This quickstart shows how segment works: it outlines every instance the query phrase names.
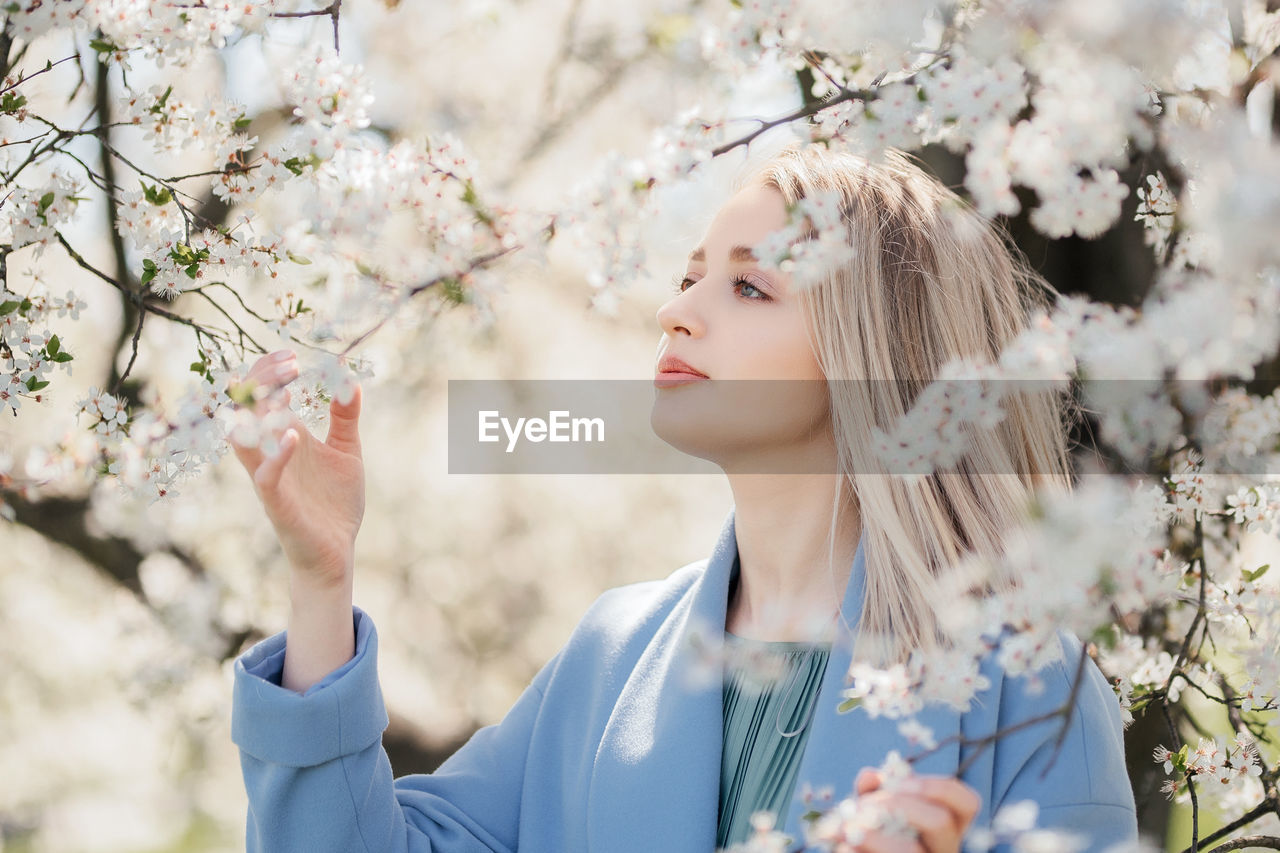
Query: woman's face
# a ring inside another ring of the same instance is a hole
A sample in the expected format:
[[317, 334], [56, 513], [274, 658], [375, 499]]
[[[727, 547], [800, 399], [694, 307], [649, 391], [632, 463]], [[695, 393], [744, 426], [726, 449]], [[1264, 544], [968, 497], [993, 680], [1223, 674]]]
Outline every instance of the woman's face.
[[778, 190], [752, 183], [734, 195], [717, 213], [701, 243], [690, 256], [681, 289], [659, 308], [656, 317], [663, 330], [656, 359], [675, 356], [710, 379], [658, 388], [650, 421], [657, 436], [683, 452], [749, 472], [758, 464], [789, 466], [795, 464], [797, 452], [812, 453], [815, 441], [830, 446], [829, 402], [824, 376], [813, 351], [799, 296], [792, 291], [790, 276], [772, 268], [760, 268], [749, 249], [788, 222], [785, 204]]

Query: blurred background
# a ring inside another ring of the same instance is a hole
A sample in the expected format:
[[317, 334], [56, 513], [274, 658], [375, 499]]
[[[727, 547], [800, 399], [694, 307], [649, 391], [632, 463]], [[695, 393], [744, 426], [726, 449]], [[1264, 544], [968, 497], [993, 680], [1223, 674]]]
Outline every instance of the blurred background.
[[[743, 161], [725, 157], [694, 190], [664, 206], [668, 216], [643, 224], [652, 265], [608, 313], [592, 310], [587, 263], [565, 250], [552, 250], [547, 263], [511, 275], [488, 323], [464, 307], [401, 318], [360, 347], [376, 374], [365, 383], [362, 422], [368, 503], [357, 547], [356, 601], [379, 626], [381, 684], [392, 718], [385, 742], [396, 774], [430, 771], [477, 727], [499, 720], [537, 669], [557, 650], [589, 603], [608, 586], [663, 576], [709, 554], [732, 500], [720, 476], [451, 476], [447, 473], [446, 382], [466, 378], [649, 378], [661, 330], [653, 317]], [[245, 797], [229, 728], [232, 660], [250, 644], [285, 627], [287, 565], [244, 471], [229, 453], [218, 467], [155, 504], [124, 498], [106, 483], [81, 493], [49, 493], [37, 504], [13, 500], [18, 520], [0, 527], [0, 845], [5, 853], [84, 851], [187, 853], [243, 849]], [[625, 5], [595, 0], [510, 0], [424, 4], [349, 0], [341, 6], [343, 60], [363, 64], [374, 91], [373, 130], [392, 139], [449, 130], [466, 144], [483, 187], [512, 202], [551, 210], [608, 150], [641, 156], [654, 129], [697, 103], [730, 101], [743, 116], [774, 116], [810, 97], [803, 72], [765, 67], [727, 92], [705, 72], [691, 16], [716, 4], [657, 0]], [[0, 450], [20, 460], [75, 424], [70, 403], [117, 374], [128, 360], [132, 324], [116, 292], [92, 284], [65, 253], [10, 258], [10, 276], [42, 280], [58, 295], [72, 279], [90, 308], [65, 324], [67, 345], [78, 353], [74, 375], [60, 382], [47, 405], [0, 418]], [[1032, 261], [1061, 291], [1136, 306], [1148, 284], [1152, 265], [1129, 199], [1119, 226], [1098, 240], [1047, 240], [1018, 218], [1007, 224]], [[226, 49], [189, 82], [246, 104], [254, 133], [268, 140], [288, 116], [267, 72], [269, 57], [333, 37], [327, 17], [271, 23], [269, 43], [253, 35]], [[190, 380], [185, 358], [169, 364], [182, 330], [154, 322], [146, 327], [129, 393], [160, 394]], [[114, 251], [104, 207], [83, 210], [72, 232], [82, 253], [110, 269]], [[69, 35], [53, 33], [32, 47], [31, 68], [74, 52]], [[923, 158], [948, 183], [959, 185], [964, 164], [943, 149], [928, 149]], [[49, 104], [64, 104], [76, 74], [70, 64], [43, 81]], [[91, 85], [64, 113], [83, 117], [85, 99], [117, 84], [84, 60]], [[1156, 794], [1143, 826], [1161, 827], [1169, 815]], [[129, 81], [136, 87], [162, 71], [136, 60]], [[116, 144], [144, 159], [149, 147], [122, 131]], [[1138, 765], [1151, 764], [1140, 728], [1131, 734]], [[211, 195], [204, 215], [225, 221], [230, 211]], [[172, 173], [208, 164], [176, 157]], [[752, 150], [758, 156], [780, 140], [766, 135]], [[1123, 176], [1133, 187], [1149, 167]]]

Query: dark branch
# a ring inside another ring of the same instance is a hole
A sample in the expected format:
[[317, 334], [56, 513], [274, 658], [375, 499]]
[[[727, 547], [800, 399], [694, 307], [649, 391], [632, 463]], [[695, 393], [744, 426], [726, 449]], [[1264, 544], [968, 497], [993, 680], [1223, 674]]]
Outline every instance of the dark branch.
[[1280, 850], [1280, 837], [1272, 836], [1255, 835], [1242, 837], [1225, 843], [1213, 849], [1212, 853], [1224, 853], [1235, 850], [1250, 848], [1267, 848]]

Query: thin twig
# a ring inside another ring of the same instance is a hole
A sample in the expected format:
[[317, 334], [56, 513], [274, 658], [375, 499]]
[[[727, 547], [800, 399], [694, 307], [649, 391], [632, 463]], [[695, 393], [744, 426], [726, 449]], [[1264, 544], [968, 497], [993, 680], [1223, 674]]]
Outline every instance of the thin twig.
[[[1265, 800], [1240, 817], [1210, 834], [1205, 836], [1201, 843], [1208, 844], [1218, 840], [1264, 816], [1272, 811], [1272, 804], [1269, 800]], [[1187, 847], [1180, 853], [1192, 853], [1192, 847]]]
[[1235, 850], [1247, 848], [1267, 848], [1280, 850], [1280, 837], [1274, 836], [1255, 835], [1238, 838], [1223, 844], [1213, 849], [1212, 853], [1224, 853]]
[[49, 71], [66, 61], [79, 58], [79, 52], [72, 55], [51, 63], [47, 66], [29, 75], [19, 77], [16, 82], [9, 86], [0, 88], [0, 96], [10, 91], [25, 82]]
[[951, 744], [956, 743], [963, 747], [975, 747], [974, 751], [958, 766], [956, 776], [962, 775], [972, 764], [984, 749], [999, 739], [1026, 728], [1064, 716], [1064, 722], [1055, 742], [1054, 754], [1044, 772], [1047, 773], [1053, 764], [1070, 724], [1073, 708], [1077, 699], [1088, 651], [1082, 646], [1082, 652], [1068, 697], [1064, 704], [1050, 711], [999, 729], [986, 735], [975, 737], [968, 737], [961, 735], [952, 735], [938, 742], [934, 746], [906, 758], [908, 762], [913, 764]]

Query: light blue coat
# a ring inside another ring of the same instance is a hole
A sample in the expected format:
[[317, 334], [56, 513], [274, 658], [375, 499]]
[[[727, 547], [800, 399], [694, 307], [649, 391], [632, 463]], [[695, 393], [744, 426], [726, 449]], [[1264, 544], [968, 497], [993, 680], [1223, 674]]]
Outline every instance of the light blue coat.
[[[730, 577], [738, 554], [731, 510], [710, 558], [685, 566], [664, 579], [608, 590], [592, 605], [559, 653], [546, 664], [500, 723], [481, 729], [434, 773], [394, 777], [380, 739], [388, 721], [377, 677], [377, 637], [370, 616], [355, 607], [356, 656], [302, 694], [279, 687], [285, 646], [284, 632], [262, 641], [235, 661], [232, 738], [240, 749], [248, 806], [246, 845], [249, 853], [370, 853], [450, 851], [709, 853], [715, 848], [722, 726], [721, 684], [699, 674], [690, 639], [722, 636]], [[984, 798], [976, 825], [984, 825], [1001, 805], [1028, 798], [1040, 804], [1041, 824], [1087, 833], [1093, 850], [1137, 837], [1133, 795], [1125, 768], [1119, 705], [1103, 676], [1090, 661], [1066, 738], [1051, 770], [1041, 776], [1060, 728], [1060, 719], [1027, 727], [987, 748], [961, 777]], [[891, 719], [869, 717], [862, 709], [837, 714], [850, 656], [845, 643], [836, 643], [826, 671], [796, 789], [831, 787], [837, 797], [848, 794], [860, 767], [880, 764], [889, 750], [914, 753]], [[1045, 691], [1032, 695], [1021, 678], [1004, 677], [989, 657], [982, 667], [991, 684], [965, 713], [933, 705], [918, 717], [942, 739], [960, 732], [977, 737], [1063, 704], [1081, 647], [1064, 634], [1064, 660], [1044, 672]], [[846, 620], [855, 627], [862, 603], [864, 554], [860, 541], [843, 606]], [[917, 764], [919, 772], [954, 774], [963, 756], [954, 743]], [[793, 838], [803, 838], [798, 802], [780, 823]]]

